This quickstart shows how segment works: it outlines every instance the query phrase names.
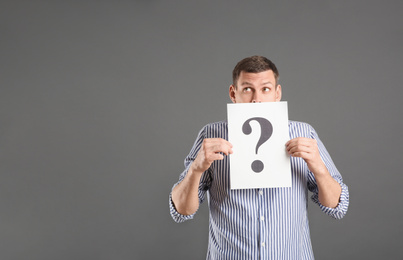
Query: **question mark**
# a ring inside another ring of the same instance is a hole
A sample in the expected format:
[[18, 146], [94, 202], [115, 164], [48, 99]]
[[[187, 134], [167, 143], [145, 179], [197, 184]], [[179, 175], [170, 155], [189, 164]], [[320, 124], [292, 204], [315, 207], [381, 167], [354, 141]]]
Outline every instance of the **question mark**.
[[[256, 150], [255, 152], [257, 155], [259, 147], [264, 143], [271, 137], [273, 130], [272, 124], [267, 119], [259, 117], [255, 117], [247, 120], [243, 123], [242, 130], [244, 134], [249, 135], [252, 131], [250, 124], [251, 121], [256, 121], [260, 124], [261, 128], [260, 138], [259, 139], [256, 146]], [[262, 171], [264, 167], [264, 166], [263, 162], [259, 160], [256, 160], [252, 162], [251, 167], [254, 172], [258, 173]]]

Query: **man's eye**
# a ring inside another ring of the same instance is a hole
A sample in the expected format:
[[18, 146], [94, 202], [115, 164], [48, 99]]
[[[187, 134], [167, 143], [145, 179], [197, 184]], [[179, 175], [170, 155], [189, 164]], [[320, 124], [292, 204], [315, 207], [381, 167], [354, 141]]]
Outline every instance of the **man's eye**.
[[267, 92], [270, 91], [270, 88], [263, 88], [263, 92]]
[[251, 91], [251, 88], [249, 87], [247, 87], [243, 89], [243, 92], [247, 92]]

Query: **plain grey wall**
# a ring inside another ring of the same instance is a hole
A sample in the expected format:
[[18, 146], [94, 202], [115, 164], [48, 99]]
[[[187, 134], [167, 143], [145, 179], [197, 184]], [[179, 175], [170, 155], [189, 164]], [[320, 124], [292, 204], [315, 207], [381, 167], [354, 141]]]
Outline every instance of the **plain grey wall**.
[[203, 204], [194, 220], [181, 224], [174, 223], [169, 214], [168, 195], [183, 168], [183, 160], [202, 126], [210, 122], [225, 119], [231, 72], [237, 61], [247, 56], [258, 54], [272, 59], [279, 68], [284, 100], [289, 101], [289, 119], [308, 122], [315, 127], [350, 189], [350, 210], [343, 220], [337, 221], [325, 216], [313, 203], [309, 203], [311, 232], [316, 259], [403, 259], [401, 239], [403, 212], [401, 200], [403, 179], [401, 170], [403, 77], [401, 71], [403, 36], [402, 1], [212, 1], [0, 1], [0, 259], [205, 259], [207, 246], [208, 224], [207, 206]]

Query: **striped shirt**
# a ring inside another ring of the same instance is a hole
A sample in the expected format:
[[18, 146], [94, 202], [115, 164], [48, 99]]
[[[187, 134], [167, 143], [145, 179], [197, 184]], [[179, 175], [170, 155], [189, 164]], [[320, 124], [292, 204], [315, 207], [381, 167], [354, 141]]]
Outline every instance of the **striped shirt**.
[[[342, 190], [339, 205], [335, 208], [329, 208], [320, 204], [318, 197], [318, 188], [314, 176], [303, 159], [291, 156], [292, 187], [280, 188], [244, 189], [230, 190], [230, 179], [229, 158], [225, 155], [223, 160], [214, 162], [208, 170], [201, 177], [199, 187], [199, 203], [203, 202], [207, 195], [209, 210], [209, 238], [207, 259], [314, 259], [311, 243], [307, 212], [308, 202], [308, 190], [312, 192], [311, 198], [320, 208], [326, 214], [336, 219], [341, 219], [347, 212], [349, 201], [348, 187], [344, 184], [340, 174], [316, 132], [309, 124], [289, 120], [289, 138], [304, 137], [316, 139], [321, 157], [331, 175], [341, 186]], [[189, 154], [185, 160], [185, 169], [174, 187], [184, 179], [191, 164], [196, 157], [205, 138], [222, 138], [228, 140], [228, 128], [226, 120], [206, 125], [200, 132]], [[194, 215], [182, 215], [176, 211], [170, 195], [169, 201], [171, 217], [178, 223], [194, 218]]]

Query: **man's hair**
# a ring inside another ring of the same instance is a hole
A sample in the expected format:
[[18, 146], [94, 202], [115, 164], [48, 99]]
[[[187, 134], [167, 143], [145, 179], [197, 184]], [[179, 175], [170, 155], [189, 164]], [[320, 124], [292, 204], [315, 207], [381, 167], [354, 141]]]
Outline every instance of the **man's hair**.
[[242, 71], [249, 73], [256, 73], [263, 72], [268, 70], [272, 70], [275, 77], [276, 83], [276, 88], [278, 83], [279, 78], [279, 74], [277, 69], [274, 63], [268, 59], [262, 56], [252, 56], [250, 57], [244, 58], [244, 59], [238, 62], [233, 71], [233, 84], [236, 88], [237, 87], [237, 83], [239, 76]]

